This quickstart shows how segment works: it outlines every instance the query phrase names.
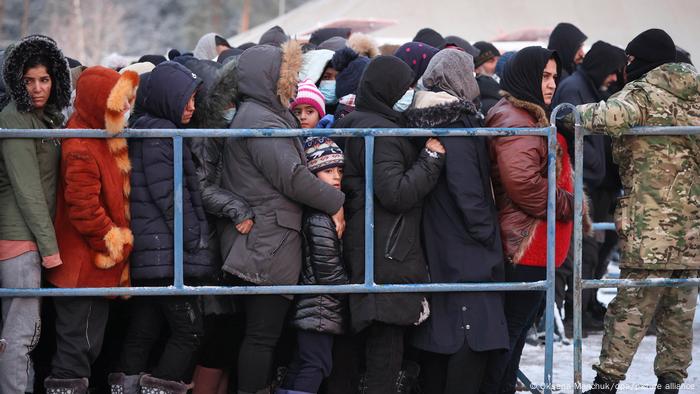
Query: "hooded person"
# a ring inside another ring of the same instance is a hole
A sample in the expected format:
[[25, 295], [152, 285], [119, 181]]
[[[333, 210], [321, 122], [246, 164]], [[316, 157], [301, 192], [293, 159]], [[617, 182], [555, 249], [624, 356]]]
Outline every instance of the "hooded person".
[[[500, 282], [504, 280], [503, 257], [497, 211], [491, 190], [489, 149], [486, 137], [449, 137], [440, 139], [448, 153], [445, 157], [445, 164], [434, 190], [429, 194], [424, 203], [422, 221], [422, 238], [431, 281], [437, 283]], [[494, 292], [465, 292], [461, 293], [433, 293], [430, 297], [431, 314], [427, 321], [415, 329], [411, 341], [412, 345], [426, 352], [422, 357], [423, 392], [460, 393], [467, 386], [478, 392], [485, 373], [485, 367], [493, 354], [509, 348], [502, 294]], [[432, 58], [422, 78], [425, 91], [418, 91], [412, 106], [406, 113], [406, 126], [413, 128], [483, 128], [483, 120], [473, 102], [479, 95], [478, 85], [473, 75], [474, 66], [471, 55], [462, 51], [442, 50]]]
[[575, 71], [576, 65], [581, 63], [584, 57], [583, 44], [588, 37], [579, 29], [572, 24], [563, 22], [558, 24], [551, 32], [547, 48], [557, 52], [561, 63], [562, 72], [559, 76], [560, 81], [564, 80]]
[[[134, 101], [139, 78], [135, 72], [127, 71], [122, 74], [102, 66], [86, 68], [78, 80], [73, 114], [66, 125], [66, 129], [106, 129], [111, 138], [67, 138], [62, 141], [62, 157], [56, 205], [55, 225], [59, 250], [63, 252], [63, 264], [47, 272], [46, 280], [57, 288], [101, 287], [129, 286], [128, 260], [133, 244], [133, 236], [130, 227], [129, 201], [131, 164], [129, 159], [126, 139], [113, 136], [123, 130], [126, 123], [126, 114]], [[56, 352], [53, 357], [51, 375], [44, 383], [48, 393], [58, 393], [90, 378], [92, 364], [100, 353], [109, 313], [109, 299], [100, 297], [59, 297], [52, 300], [56, 311]], [[72, 335], [76, 332], [85, 333], [86, 337], [81, 340]]]
[[[259, 285], [294, 285], [298, 283], [302, 260], [301, 241], [302, 207], [307, 206], [332, 216], [339, 234], [344, 231], [343, 193], [320, 180], [309, 171], [300, 139], [292, 137], [251, 138], [227, 138], [223, 150], [223, 171], [222, 186], [247, 202], [255, 215], [255, 221], [250, 232], [242, 234], [232, 226], [225, 226], [221, 232], [221, 249], [226, 277], [232, 284]], [[299, 122], [289, 109], [290, 99], [294, 98], [301, 61], [301, 50], [298, 42], [290, 41], [280, 47], [262, 45], [246, 50], [241, 56], [237, 66], [240, 103], [230, 128], [253, 128], [280, 129], [299, 128]], [[271, 372], [275, 347], [283, 328], [287, 311], [291, 303], [291, 297], [280, 295], [252, 295], [243, 299], [242, 306], [246, 314], [245, 332], [238, 359], [238, 388], [241, 393], [261, 393], [268, 389], [272, 382]]]
[[441, 34], [434, 30], [430, 28], [424, 28], [419, 30], [411, 41], [414, 42], [419, 42], [430, 45], [432, 47], [441, 49], [444, 48], [447, 43], [445, 39]]
[[[276, 25], [266, 31], [261, 37], [259, 41], [259, 45], [269, 45], [273, 46], [280, 47], [286, 42], [289, 41], [289, 38], [285, 32], [281, 27]], [[245, 50], [246, 48], [238, 47]]]
[[361, 56], [365, 56], [371, 59], [379, 55], [379, 50], [377, 44], [374, 39], [370, 36], [362, 33], [355, 33], [350, 36], [347, 42], [347, 46], [352, 49], [356, 52]]
[[193, 56], [198, 59], [205, 60], [214, 60], [218, 57], [220, 53], [227, 49], [231, 48], [227, 40], [216, 33], [208, 33], [200, 38], [193, 52]]
[[471, 44], [466, 40], [460, 37], [456, 36], [448, 36], [444, 38], [446, 42], [444, 48], [457, 48], [466, 52], [475, 58], [480, 54], [480, 49]]
[[[53, 268], [62, 264], [53, 224], [60, 159], [60, 141], [49, 136], [40, 139], [8, 138], [0, 140], [0, 288], [41, 288], [41, 267]], [[53, 39], [40, 35], [30, 35], [7, 47], [2, 75], [7, 91], [0, 106], [0, 127], [4, 129], [50, 129], [63, 127], [64, 119], [61, 111], [70, 104], [71, 90], [71, 78], [65, 57]], [[36, 346], [40, 332], [40, 299], [36, 297], [20, 298], [5, 297], [1, 299], [3, 314], [1, 336], [8, 344], [0, 355], [0, 393], [22, 393], [32, 389], [26, 386], [30, 378], [27, 373], [32, 370], [29, 352]]]
[[346, 47], [348, 40], [345, 38], [335, 36], [337, 37], [332, 37], [324, 41], [318, 45], [316, 49], [326, 49], [334, 51], [334, 52], [342, 49]]
[[224, 50], [217, 58], [217, 62], [223, 65], [224, 64], [226, 64], [231, 61], [238, 58], [242, 53], [244, 51], [238, 48], [231, 48]]
[[355, 109], [355, 101], [357, 88], [362, 75], [370, 61], [367, 57], [358, 55], [355, 51], [350, 48], [344, 48], [336, 52], [331, 60], [331, 64], [336, 71], [336, 79], [335, 92], [339, 102], [334, 115], [336, 121], [351, 112]]
[[[174, 214], [175, 194], [173, 188], [173, 140], [169, 138], [131, 139], [129, 153], [132, 166], [131, 179], [130, 210], [134, 244], [130, 260], [131, 282], [138, 286], [171, 286], [174, 276]], [[129, 377], [145, 373], [149, 365], [149, 356], [164, 324], [168, 325], [170, 333], [164, 347], [150, 373], [139, 378], [142, 392], [186, 393], [190, 374], [202, 332], [202, 314], [198, 299], [193, 296], [172, 297], [133, 297], [131, 315], [120, 359], [118, 371]], [[185, 67], [169, 60], [158, 65], [142, 80], [137, 92], [137, 109], [130, 122], [133, 129], [180, 129], [190, 123], [195, 109], [195, 94], [203, 81]], [[207, 248], [208, 225], [202, 203], [201, 193], [188, 142], [183, 145], [183, 271], [185, 283], [192, 284], [207, 283], [219, 271]]]
[[[443, 146], [435, 139], [424, 139], [404, 137], [383, 137], [376, 140], [374, 159], [374, 173], [382, 175], [374, 177], [375, 242], [374, 253], [375, 282], [381, 284], [427, 282], [428, 276], [420, 240], [420, 225], [423, 200], [429, 194], [436, 184], [445, 160]], [[365, 351], [366, 363], [366, 393], [395, 393], [398, 385], [405, 385], [404, 378], [399, 378], [403, 354], [404, 334], [408, 327], [422, 323], [430, 313], [424, 295], [416, 293], [401, 294], [354, 294], [350, 296], [351, 327], [354, 332], [365, 331], [367, 336]], [[396, 104], [410, 103], [411, 87], [414, 76], [410, 68], [401, 60], [393, 56], [378, 56], [371, 61], [364, 72], [357, 91], [356, 110], [337, 122], [337, 128], [399, 128], [404, 126], [404, 107]], [[348, 198], [345, 207], [348, 219], [348, 230], [344, 240], [344, 255], [353, 283], [364, 283], [365, 177], [365, 157], [364, 140], [357, 138], [348, 138], [345, 145], [345, 172], [342, 187]]]
[[[626, 63], [626, 57], [623, 50], [602, 41], [595, 42], [575, 72], [558, 86], [552, 102], [552, 108], [564, 102], [576, 105], [598, 102], [607, 98], [609, 85], [616, 82], [618, 73], [623, 69]], [[611, 142], [610, 138], [602, 135], [590, 135], [584, 137], [583, 174], [585, 188], [593, 203], [593, 216], [615, 209], [607, 203], [614, 200], [616, 195], [607, 190], [598, 190], [609, 171], [618, 169], [608, 169], [606, 163], [613, 159], [605, 156]], [[567, 335], [573, 334], [573, 255], [571, 255], [557, 272], [556, 295], [557, 305], [564, 308], [565, 314], [564, 324]], [[582, 278], [593, 279], [599, 263], [599, 244], [593, 236], [584, 235], [583, 240]], [[583, 314], [583, 326], [585, 330], [603, 330], [602, 322], [589, 313], [588, 306], [595, 301], [595, 292], [591, 290], [583, 290], [582, 303], [585, 307]], [[574, 135], [572, 130], [561, 127], [567, 139], [570, 157], [574, 160]], [[564, 116], [571, 111], [561, 110], [559, 116]], [[598, 195], [603, 192], [607, 197]]]
[[496, 72], [496, 67], [501, 56], [497, 48], [491, 43], [481, 41], [473, 44], [480, 51], [479, 55], [474, 58], [475, 69], [477, 74], [476, 78], [480, 91], [479, 102], [482, 104], [480, 110], [485, 117], [488, 112], [500, 99], [500, 87], [499, 83], [500, 79]]
[[414, 76], [412, 86], [415, 86], [418, 81], [422, 76], [431, 60], [440, 50], [427, 44], [419, 42], [410, 42], [404, 44], [398, 48], [394, 55], [403, 61], [412, 69]]
[[[577, 106], [583, 128], [613, 136], [613, 156], [619, 165], [624, 197], [618, 199], [615, 216], [620, 236], [620, 278], [632, 280], [657, 280], [661, 278], [697, 278], [700, 270], [700, 238], [696, 236], [700, 204], [698, 187], [700, 147], [697, 136], [679, 135], [629, 135], [633, 127], [700, 126], [700, 75], [694, 66], [684, 63], [675, 63], [675, 43], [663, 30], [651, 29], [640, 34], [631, 41], [626, 50], [632, 61], [627, 66], [628, 82], [622, 90], [604, 101]], [[693, 322], [698, 296], [698, 286], [675, 288], [621, 289], [608, 307], [605, 319], [605, 328], [599, 360], [593, 367], [597, 372], [591, 393], [613, 393], [625, 376], [636, 352], [653, 318], [656, 322], [658, 333], [654, 372], [658, 379], [656, 393], [675, 393], [687, 377], [692, 358]]]
[[[536, 281], [546, 279], [548, 178], [548, 149], [547, 138], [540, 136], [509, 136], [493, 138], [490, 143], [492, 183], [498, 211], [503, 251], [506, 262], [505, 276], [506, 282]], [[533, 46], [522, 49], [507, 63], [501, 82], [503, 98], [490, 110], [486, 119], [486, 127], [507, 128], [529, 128], [550, 126], [547, 114], [556, 86], [556, 80], [560, 71], [559, 60], [556, 52], [540, 47]], [[488, 385], [500, 386], [501, 392], [513, 392], [516, 382], [516, 376], [526, 333], [533, 322], [543, 299], [543, 293], [539, 291], [507, 292], [505, 296], [505, 309], [509, 338], [509, 350], [500, 355], [490, 368]], [[556, 183], [556, 243], [554, 262], [557, 267], [561, 266], [567, 256], [573, 229], [573, 177], [566, 139], [558, 133], [556, 155], [557, 178]]]
[[149, 54], [141, 56], [136, 63], [140, 63], [147, 62], [151, 63], [155, 66], [163, 62], [168, 60], [165, 56], [161, 55]]
[[308, 42], [317, 47], [326, 41], [332, 38], [337, 38], [348, 39], [353, 31], [349, 28], [322, 28], [314, 31], [311, 35]]

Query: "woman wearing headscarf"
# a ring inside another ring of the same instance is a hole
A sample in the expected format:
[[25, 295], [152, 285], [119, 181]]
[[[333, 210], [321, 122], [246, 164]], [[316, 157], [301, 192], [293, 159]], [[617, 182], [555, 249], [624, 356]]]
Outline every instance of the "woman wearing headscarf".
[[[538, 281], [546, 279], [547, 243], [548, 149], [546, 136], [509, 136], [492, 138], [490, 145], [494, 193], [499, 213], [500, 230], [505, 260], [505, 277], [508, 282]], [[523, 48], [507, 63], [501, 83], [503, 97], [489, 112], [486, 121], [487, 127], [511, 128], [532, 128], [549, 126], [547, 115], [555, 90], [557, 78], [560, 72], [559, 59], [556, 52], [540, 47]], [[539, 291], [505, 292], [505, 308], [509, 337], [509, 351], [504, 354], [489, 373], [501, 384], [501, 392], [514, 392], [516, 375], [527, 330], [532, 323], [543, 299], [544, 292]], [[573, 181], [571, 164], [565, 138], [558, 133], [556, 155], [557, 178], [556, 183], [556, 239], [555, 263], [558, 267], [563, 263], [569, 248], [573, 226]]]
[[[425, 252], [432, 283], [500, 282], [504, 280], [503, 258], [497, 213], [490, 182], [490, 163], [487, 137], [465, 137], [439, 138], [448, 153], [436, 187], [426, 198], [423, 211], [422, 228]], [[421, 360], [424, 393], [475, 393], [479, 391], [489, 358], [497, 351], [508, 349], [508, 336], [503, 309], [503, 294], [496, 292], [464, 292], [460, 293], [434, 293], [430, 295], [431, 317], [414, 332], [411, 344], [424, 351]], [[472, 128], [483, 127], [483, 119], [473, 102], [479, 95], [478, 85], [473, 75], [474, 66], [472, 56], [459, 50], [442, 50], [432, 58], [422, 78], [425, 91], [418, 91], [412, 107], [406, 113], [407, 127], [428, 128]]]
[[[41, 267], [53, 268], [62, 264], [53, 223], [61, 148], [59, 140], [47, 137], [38, 139], [12, 138], [0, 140], [0, 288], [38, 288], [41, 284]], [[3, 77], [7, 91], [0, 114], [0, 129], [48, 129], [62, 127], [64, 120], [61, 111], [69, 105], [71, 92], [70, 75], [66, 59], [54, 40], [43, 35], [33, 35], [24, 38], [7, 49], [3, 71]], [[7, 346], [0, 356], [0, 393], [21, 393], [32, 390], [27, 385], [32, 368], [29, 353], [37, 344], [41, 329], [40, 314], [40, 299], [36, 297], [16, 298], [2, 298], [2, 331], [0, 337], [6, 340]]]
[[[422, 283], [429, 280], [420, 240], [420, 224], [423, 201], [435, 186], [444, 163], [444, 148], [437, 139], [424, 139], [405, 137], [383, 137], [377, 139], [374, 154], [374, 193], [375, 225], [374, 256], [375, 282], [382, 284]], [[354, 332], [364, 331], [366, 335], [365, 355], [366, 373], [364, 392], [374, 394], [396, 392], [402, 381], [399, 377], [404, 350], [404, 334], [407, 328], [425, 321], [429, 313], [426, 299], [423, 294], [411, 293], [407, 294], [355, 294], [350, 296], [351, 327]], [[379, 56], [372, 60], [365, 71], [358, 87], [355, 111], [342, 118], [335, 127], [342, 128], [382, 128], [395, 129], [404, 126], [403, 108], [396, 105], [403, 101], [410, 102], [413, 73], [407, 65], [394, 56]], [[346, 165], [342, 188], [348, 198], [345, 207], [348, 220], [348, 231], [344, 240], [345, 261], [349, 266], [352, 283], [364, 283], [365, 175], [365, 152], [363, 138], [349, 138], [346, 143]]]

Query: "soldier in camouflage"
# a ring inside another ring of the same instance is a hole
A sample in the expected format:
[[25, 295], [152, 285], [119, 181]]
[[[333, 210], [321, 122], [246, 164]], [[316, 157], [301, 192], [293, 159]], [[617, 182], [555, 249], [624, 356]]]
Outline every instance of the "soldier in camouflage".
[[[614, 158], [619, 165], [624, 192], [616, 211], [615, 218], [620, 237], [622, 279], [674, 278], [697, 278], [700, 267], [700, 139], [698, 135], [680, 136], [633, 136], [626, 133], [634, 126], [700, 126], [700, 75], [692, 65], [675, 62], [675, 44], [663, 30], [651, 29], [640, 34], [626, 48], [629, 62], [626, 69], [629, 83], [606, 102], [578, 106], [584, 128], [613, 136]], [[598, 372], [590, 393], [615, 393], [617, 383], [623, 380], [639, 344], [643, 338], [654, 316], [657, 323], [657, 352], [654, 369], [659, 381], [656, 393], [677, 393], [679, 384], [687, 377], [687, 370], [691, 362], [692, 340], [692, 326], [698, 295], [698, 287], [677, 287], [621, 288], [607, 310], [605, 329], [599, 363], [592, 367]]]

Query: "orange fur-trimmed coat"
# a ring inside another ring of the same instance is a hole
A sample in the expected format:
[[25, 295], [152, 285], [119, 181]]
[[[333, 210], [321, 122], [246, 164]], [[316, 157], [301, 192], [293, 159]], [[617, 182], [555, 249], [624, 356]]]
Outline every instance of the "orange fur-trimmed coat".
[[[128, 257], [133, 245], [133, 237], [129, 227], [130, 164], [126, 139], [113, 137], [105, 139], [70, 138], [63, 141], [60, 180], [57, 192], [56, 218], [54, 224], [60, 253], [63, 264], [48, 271], [46, 276], [49, 282], [60, 288], [87, 287], [112, 287], [128, 284]], [[75, 110], [67, 125], [68, 129], [106, 129], [111, 135], [123, 130], [125, 122], [123, 110], [133, 103], [139, 78], [137, 74], [129, 71], [122, 75], [110, 69], [98, 66], [86, 69], [78, 79], [76, 91]]]

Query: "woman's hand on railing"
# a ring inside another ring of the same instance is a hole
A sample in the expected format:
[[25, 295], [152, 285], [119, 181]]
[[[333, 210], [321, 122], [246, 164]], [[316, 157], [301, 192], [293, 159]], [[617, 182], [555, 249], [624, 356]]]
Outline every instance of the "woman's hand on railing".
[[239, 233], [244, 234], [248, 234], [252, 228], [252, 227], [254, 223], [252, 219], [246, 219], [240, 223], [235, 225], [236, 228]]

